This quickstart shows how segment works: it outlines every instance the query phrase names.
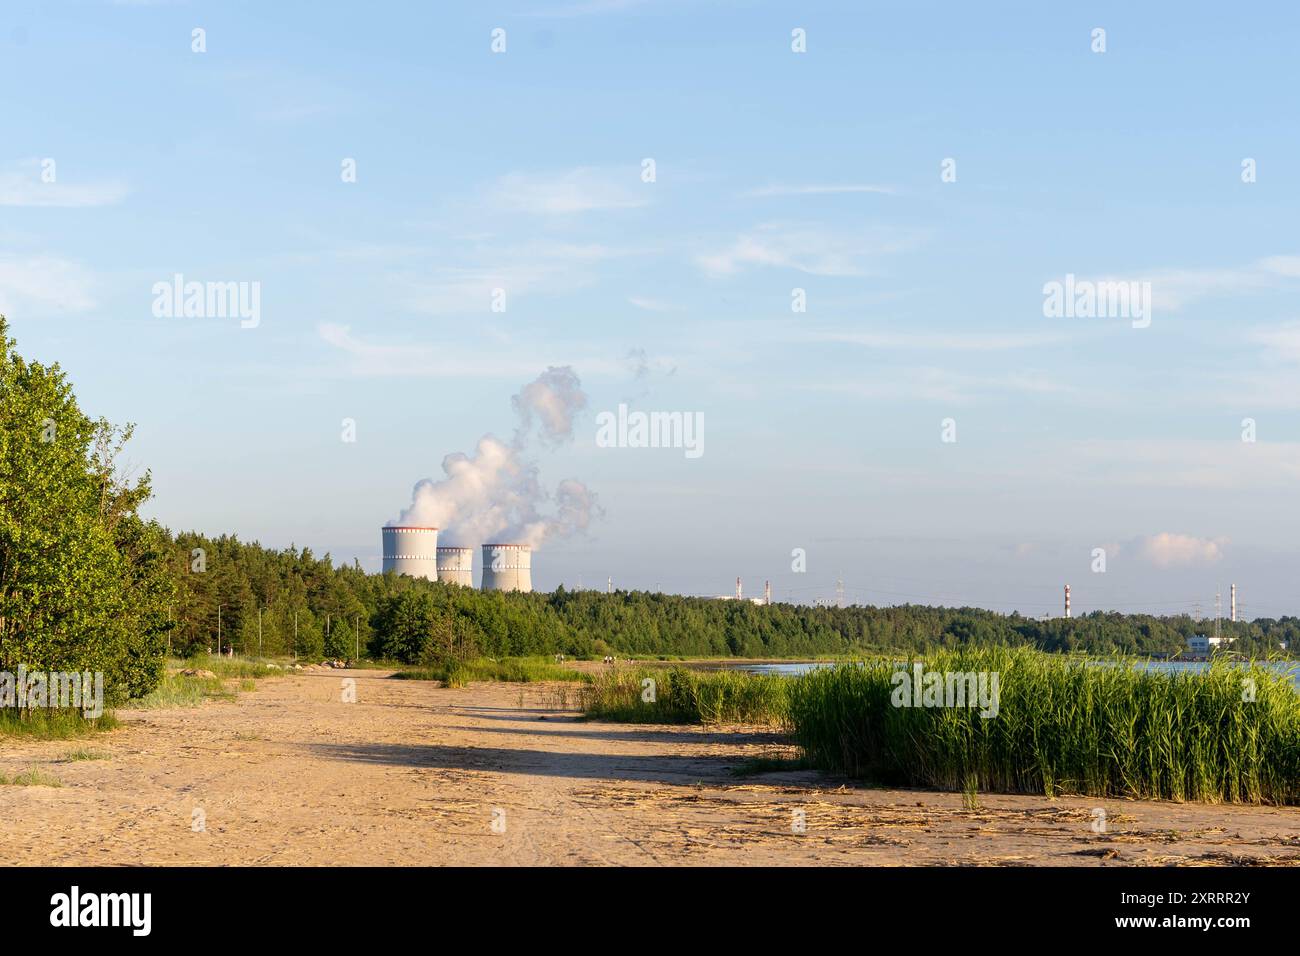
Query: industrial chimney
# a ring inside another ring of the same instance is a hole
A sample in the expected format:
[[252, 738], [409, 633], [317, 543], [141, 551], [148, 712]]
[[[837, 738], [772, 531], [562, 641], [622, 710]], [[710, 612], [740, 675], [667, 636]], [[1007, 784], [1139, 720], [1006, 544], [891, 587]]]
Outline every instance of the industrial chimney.
[[506, 543], [483, 544], [482, 590], [493, 590], [531, 592], [531, 549], [529, 545]]
[[1067, 619], [1071, 617], [1070, 590], [1070, 585], [1066, 584], [1064, 587], [1064, 615]]
[[438, 529], [434, 527], [402, 526], [386, 526], [381, 529], [383, 550], [382, 571], [435, 580], [437, 576], [437, 563], [436, 558]]
[[468, 587], [473, 587], [472, 562], [472, 547], [438, 546], [436, 552], [437, 580], [441, 582], [456, 584]]
[[1235, 623], [1238, 620], [1237, 615], [1237, 592], [1236, 585], [1232, 584], [1230, 588], [1230, 620]]

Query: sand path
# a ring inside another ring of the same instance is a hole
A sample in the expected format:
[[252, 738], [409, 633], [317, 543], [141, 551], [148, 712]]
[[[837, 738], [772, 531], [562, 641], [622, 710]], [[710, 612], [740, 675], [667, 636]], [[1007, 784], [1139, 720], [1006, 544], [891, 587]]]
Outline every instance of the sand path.
[[[63, 742], [0, 741], [0, 773], [36, 768], [61, 779], [63, 787], [0, 786], [0, 861], [7, 864], [532, 865], [757, 864], [1207, 864], [1241, 862], [1300, 864], [1300, 810], [982, 795], [975, 810], [964, 807], [961, 795], [864, 788], [803, 771], [737, 779], [728, 769], [749, 756], [793, 753], [780, 737], [752, 728], [647, 727], [579, 721], [557, 685], [480, 684], [448, 691], [425, 682], [389, 680], [384, 670], [328, 671], [259, 681], [257, 690], [197, 708], [121, 712], [124, 728], [91, 740]], [[82, 747], [106, 753], [107, 759], [70, 761], [66, 754]], [[341, 700], [344, 677], [356, 679], [356, 703]], [[1094, 807], [1106, 810], [1105, 833], [1093, 832]]]

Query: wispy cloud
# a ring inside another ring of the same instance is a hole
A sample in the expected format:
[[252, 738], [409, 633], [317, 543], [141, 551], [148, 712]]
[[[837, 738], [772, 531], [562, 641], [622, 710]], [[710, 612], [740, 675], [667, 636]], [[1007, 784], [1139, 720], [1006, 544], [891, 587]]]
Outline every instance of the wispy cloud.
[[93, 309], [97, 304], [92, 292], [93, 283], [88, 273], [77, 263], [54, 257], [16, 257], [0, 255], [0, 312], [11, 316], [26, 313], [42, 314], [49, 312], [83, 312]]
[[727, 277], [752, 266], [787, 268], [818, 276], [860, 276], [868, 273], [872, 264], [882, 257], [913, 249], [921, 242], [922, 234], [883, 228], [870, 228], [848, 232], [838, 232], [815, 226], [768, 223], [741, 235], [728, 246], [718, 251], [697, 256], [695, 261], [708, 276]]
[[859, 345], [871, 349], [892, 350], [986, 352], [1025, 349], [1056, 345], [1071, 338], [1063, 333], [1021, 332], [997, 333], [923, 332], [914, 333], [885, 331], [877, 332], [810, 331], [799, 337], [803, 341], [817, 341]]
[[46, 182], [42, 180], [43, 163], [38, 159], [29, 159], [0, 170], [0, 206], [29, 207], [59, 207], [68, 208], [102, 206], [119, 203], [129, 191], [122, 183], [109, 181], [80, 183], [60, 181]]
[[507, 210], [539, 215], [573, 215], [588, 212], [637, 208], [649, 204], [649, 185], [642, 183], [636, 168], [619, 168], [579, 167], [568, 171], [555, 173], [511, 173], [501, 177], [490, 191], [490, 198], [495, 205]]
[[625, 363], [594, 354], [577, 357], [573, 348], [559, 345], [542, 349], [528, 344], [485, 350], [458, 341], [433, 344], [402, 342], [388, 344], [365, 339], [353, 332], [350, 326], [334, 323], [323, 323], [316, 328], [321, 341], [350, 357], [349, 373], [357, 376], [383, 378], [437, 378], [441, 379], [488, 378], [514, 379], [535, 374], [539, 366], [560, 363], [560, 355], [572, 364], [580, 365], [585, 375], [621, 377], [627, 373]]
[[747, 198], [851, 194], [877, 194], [892, 195], [895, 191], [894, 187], [868, 184], [786, 185], [774, 184], [744, 192], [740, 196]]
[[639, 296], [629, 296], [627, 301], [636, 308], [651, 312], [661, 313], [681, 311], [681, 307], [661, 300]]
[[621, 12], [646, 5], [649, 0], [581, 0], [578, 2], [537, 10], [528, 11], [525, 16], [544, 18], [568, 18]]
[[504, 290], [508, 307], [515, 297], [571, 291], [591, 285], [597, 278], [595, 268], [601, 262], [632, 253], [602, 244], [539, 241], [500, 249], [475, 249], [469, 258], [477, 261], [460, 266], [442, 266], [430, 272], [406, 273], [394, 278], [402, 305], [415, 311], [439, 314], [489, 311], [493, 303], [494, 290]]
[[1141, 273], [1089, 277], [1096, 282], [1150, 282], [1154, 309], [1167, 312], [1177, 312], [1206, 298], [1257, 293], [1290, 285], [1289, 280], [1300, 278], [1300, 256], [1274, 255], [1242, 266], [1204, 269], [1156, 269]]
[[1300, 321], [1291, 321], [1276, 326], [1256, 329], [1248, 333], [1249, 340], [1265, 347], [1275, 356], [1287, 361], [1300, 361]]
[[1073, 388], [1048, 376], [1027, 372], [1014, 372], [997, 375], [976, 375], [935, 367], [896, 368], [867, 379], [848, 382], [815, 383], [808, 386], [809, 390], [833, 392], [871, 400], [912, 402], [921, 401], [952, 404], [964, 404], [981, 397], [1003, 393], [1026, 393], [1040, 395], [1073, 392]]

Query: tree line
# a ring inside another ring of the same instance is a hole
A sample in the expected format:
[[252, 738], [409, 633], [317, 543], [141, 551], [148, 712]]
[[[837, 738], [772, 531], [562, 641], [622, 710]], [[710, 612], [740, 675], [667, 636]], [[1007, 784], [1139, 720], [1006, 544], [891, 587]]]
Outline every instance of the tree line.
[[[1185, 615], [1168, 617], [1096, 612], [1069, 619], [1041, 620], [975, 608], [770, 605], [634, 591], [609, 593], [558, 588], [552, 593], [501, 593], [366, 571], [296, 547], [274, 550], [234, 537], [172, 532], [138, 513], [150, 494], [149, 472], [133, 480], [122, 474], [117, 459], [131, 432], [83, 413], [61, 368], [27, 361], [17, 354], [0, 315], [0, 669], [103, 671], [109, 702], [149, 692], [161, 679], [166, 655], [233, 649], [246, 655], [349, 658], [359, 656], [406, 662], [520, 655], [810, 657], [881, 651], [918, 651], [971, 644], [1027, 645], [1050, 651], [1171, 656], [1206, 627]], [[1221, 625], [1239, 653], [1257, 656], [1277, 652], [1280, 642], [1299, 648], [1300, 618], [1284, 617]]]
[[[229, 537], [209, 538], [191, 532], [175, 537], [177, 568], [197, 550], [208, 559], [206, 573], [181, 572], [174, 641], [180, 653], [213, 645], [221, 603], [226, 646], [257, 653], [256, 607], [264, 606], [261, 643], [263, 653], [352, 657], [358, 647], [369, 657], [410, 663], [451, 657], [540, 655], [661, 657], [665, 656], [808, 657], [883, 651], [921, 651], [965, 645], [1032, 646], [1046, 651], [1172, 656], [1185, 650], [1188, 637], [1206, 632], [1207, 625], [1188, 616], [1135, 615], [1098, 611], [1071, 618], [1040, 619], [970, 607], [952, 608], [915, 605], [826, 607], [777, 603], [770, 605], [639, 591], [557, 590], [524, 594], [491, 592], [409, 577], [367, 573], [355, 564], [334, 567], [329, 555], [317, 558], [307, 549], [270, 550]], [[1278, 644], [1300, 638], [1300, 618], [1221, 623], [1224, 635], [1237, 638], [1232, 650], [1257, 656], [1278, 652]], [[291, 629], [294, 612], [299, 623], [296, 643]]]

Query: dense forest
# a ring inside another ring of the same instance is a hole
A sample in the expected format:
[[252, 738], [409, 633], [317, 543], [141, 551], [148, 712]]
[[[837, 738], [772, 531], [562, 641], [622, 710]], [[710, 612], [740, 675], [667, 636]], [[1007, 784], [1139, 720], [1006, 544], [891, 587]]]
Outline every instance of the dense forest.
[[[173, 640], [177, 652], [214, 647], [221, 604], [223, 644], [251, 654], [258, 651], [257, 607], [262, 607], [261, 646], [264, 653], [353, 657], [359, 647], [363, 655], [409, 662], [436, 656], [563, 654], [574, 656], [713, 656], [774, 657], [847, 654], [875, 650], [917, 650], [966, 644], [1030, 645], [1052, 651], [1174, 656], [1186, 647], [1186, 639], [1207, 629], [1188, 616], [1164, 617], [1097, 612], [1073, 618], [1042, 620], [972, 608], [773, 605], [642, 592], [557, 591], [527, 594], [491, 592], [392, 575], [368, 574], [354, 566], [334, 567], [328, 556], [317, 558], [308, 550], [273, 551], [229, 537], [210, 539], [193, 533], [176, 536], [174, 563], [178, 582]], [[1300, 618], [1222, 624], [1225, 635], [1238, 638], [1233, 650], [1249, 655], [1276, 653], [1279, 643], [1300, 637]], [[188, 569], [200, 558], [206, 567], [201, 574]]]

